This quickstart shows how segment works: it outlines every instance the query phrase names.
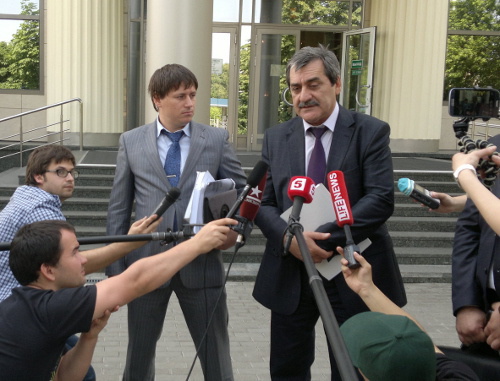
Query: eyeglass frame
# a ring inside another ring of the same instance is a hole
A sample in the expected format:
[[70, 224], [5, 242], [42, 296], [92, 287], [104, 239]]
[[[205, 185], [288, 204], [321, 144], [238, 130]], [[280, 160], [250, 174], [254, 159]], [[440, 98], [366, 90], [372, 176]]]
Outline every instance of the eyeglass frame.
[[72, 175], [73, 179], [77, 179], [79, 176], [79, 171], [75, 170], [77, 169], [68, 170], [64, 168], [57, 168], [59, 169], [51, 170], [47, 170], [44, 172], [48, 172], [55, 173], [58, 177], [65, 178], [70, 174]]

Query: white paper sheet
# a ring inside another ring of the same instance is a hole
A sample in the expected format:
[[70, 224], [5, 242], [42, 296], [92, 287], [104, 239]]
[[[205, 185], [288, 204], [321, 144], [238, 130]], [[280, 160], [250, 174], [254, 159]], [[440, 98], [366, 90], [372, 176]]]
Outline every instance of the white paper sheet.
[[[336, 221], [336, 218], [330, 193], [323, 184], [319, 184], [316, 188], [313, 200], [311, 203], [303, 205], [300, 215], [300, 222], [304, 228], [304, 231], [315, 231], [321, 226], [327, 223]], [[316, 268], [326, 279], [330, 280], [341, 272], [340, 255], [335, 255], [330, 261], [326, 260], [316, 264]], [[363, 252], [371, 243], [370, 239], [366, 239], [358, 244], [361, 252]], [[281, 214], [281, 218], [287, 222], [292, 209], [292, 207]]]

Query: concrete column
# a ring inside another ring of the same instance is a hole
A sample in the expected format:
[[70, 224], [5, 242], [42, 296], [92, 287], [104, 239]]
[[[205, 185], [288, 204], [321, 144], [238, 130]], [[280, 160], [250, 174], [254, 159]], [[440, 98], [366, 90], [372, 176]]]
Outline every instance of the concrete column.
[[442, 101], [447, 34], [448, 0], [370, 0], [367, 9], [366, 20], [367, 26], [377, 26], [377, 32], [373, 105], [373, 115], [391, 124], [391, 146], [394, 151], [421, 152], [433, 152], [438, 150], [441, 133]]
[[[124, 17], [124, 0], [47, 0], [46, 40], [47, 104], [55, 103], [72, 98], [81, 98], [83, 102], [83, 115], [84, 145], [117, 145], [117, 137], [124, 129], [124, 84], [125, 62], [123, 33]], [[79, 109], [75, 105], [72, 109], [71, 125], [72, 144], [78, 143], [79, 123]]]
[[209, 124], [210, 112], [211, 59], [213, 0], [148, 0], [147, 19], [147, 30], [145, 79], [146, 89], [145, 113], [146, 123], [152, 122], [157, 115], [151, 103], [147, 88], [151, 76], [155, 70], [169, 63], [177, 63], [186, 66], [196, 75], [199, 83], [196, 108], [194, 119], [198, 122]]

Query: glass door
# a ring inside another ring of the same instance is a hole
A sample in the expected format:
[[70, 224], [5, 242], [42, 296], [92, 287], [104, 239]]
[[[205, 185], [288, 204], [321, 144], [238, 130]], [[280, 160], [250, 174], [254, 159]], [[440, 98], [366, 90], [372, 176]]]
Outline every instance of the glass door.
[[340, 96], [340, 104], [346, 108], [370, 115], [371, 111], [375, 44], [376, 27], [371, 27], [354, 31], [344, 32], [343, 43], [342, 66], [342, 82], [343, 84]]
[[237, 78], [238, 72], [236, 69], [238, 67], [236, 49], [237, 35], [235, 27], [225, 27], [223, 28], [213, 28], [212, 37], [211, 87], [210, 110], [210, 125], [228, 130], [230, 139], [234, 145], [237, 134], [237, 107], [235, 107], [237, 100], [238, 82]]
[[291, 30], [257, 28], [255, 34], [255, 47], [251, 67], [251, 74], [250, 93], [254, 95], [250, 98], [249, 117], [248, 129], [249, 137], [247, 142], [249, 151], [260, 151], [264, 132], [268, 128], [292, 118], [293, 108], [286, 104], [282, 96], [287, 87], [285, 71], [288, 62], [299, 47], [300, 32]]

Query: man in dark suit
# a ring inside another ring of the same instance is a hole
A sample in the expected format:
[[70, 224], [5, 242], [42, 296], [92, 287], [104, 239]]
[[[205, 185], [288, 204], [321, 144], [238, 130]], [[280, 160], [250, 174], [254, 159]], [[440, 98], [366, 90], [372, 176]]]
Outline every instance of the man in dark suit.
[[[233, 149], [228, 143], [228, 131], [193, 122], [198, 84], [196, 76], [188, 69], [176, 63], [159, 68], [150, 79], [149, 92], [159, 119], [151, 123], [126, 132], [121, 136], [114, 182], [109, 204], [107, 234], [123, 234], [130, 222], [134, 200], [136, 218], [150, 214], [170, 189], [175, 186], [181, 189], [181, 197], [165, 214], [158, 230], [165, 231], [170, 228], [174, 231], [180, 230], [184, 223], [184, 216], [195, 182], [198, 171], [208, 171], [216, 179], [230, 178], [235, 181], [237, 190], [245, 186], [245, 175]], [[200, 344], [219, 294], [223, 292], [207, 334], [200, 348], [199, 357], [206, 380], [220, 381], [233, 379], [227, 328], [228, 316], [223, 280], [224, 269], [220, 250], [215, 250], [205, 256], [196, 259], [180, 271], [162, 287], [128, 304], [129, 341], [124, 380], [154, 380], [154, 363], [156, 344], [161, 335], [167, 307], [172, 291], [176, 293], [188, 327], [197, 349]], [[107, 268], [107, 275], [114, 275], [122, 272], [138, 259], [156, 254], [169, 248], [152, 242], [137, 250]], [[177, 158], [170, 155], [177, 144]], [[170, 134], [180, 134], [180, 140]], [[231, 243], [235, 244], [236, 232]]]
[[[327, 126], [320, 139], [325, 152], [326, 166], [322, 179], [332, 170], [340, 170], [344, 173], [355, 224], [351, 227], [356, 243], [369, 238], [373, 244], [362, 254], [372, 263], [375, 284], [400, 307], [407, 303], [402, 279], [385, 222], [392, 214], [394, 206], [394, 186], [391, 153], [389, 147], [389, 124], [369, 116], [349, 111], [336, 104], [336, 98], [341, 89], [340, 66], [335, 55], [322, 46], [316, 48], [306, 47], [297, 52], [287, 66], [287, 79], [297, 117], [267, 130], [263, 142], [262, 157], [270, 165], [265, 191], [256, 222], [267, 238], [266, 248], [256, 281], [253, 294], [256, 300], [271, 310], [271, 348], [270, 371], [273, 380], [310, 380], [310, 367], [314, 360], [314, 330], [319, 314], [308, 280], [300, 251], [294, 237], [288, 253], [284, 254], [284, 234], [288, 224], [279, 215], [293, 205], [287, 194], [290, 177], [309, 175], [308, 166], [315, 141], [314, 134], [308, 131], [309, 127]], [[322, 280], [339, 324], [354, 314], [369, 310], [359, 297], [349, 289], [342, 276], [338, 275], [330, 281]], [[345, 245], [344, 231], [333, 222], [323, 226], [316, 232], [305, 231], [304, 235], [314, 262], [319, 262], [332, 256], [336, 246]], [[331, 349], [329, 349], [333, 380], [339, 376]]]
[[[487, 316], [496, 324], [489, 324], [491, 337], [500, 337], [500, 289], [495, 274], [500, 273], [500, 261], [495, 261], [494, 258], [500, 258], [500, 239], [491, 228], [481, 215], [471, 199], [468, 199], [456, 225], [452, 258], [452, 292], [453, 312], [456, 317], [456, 328], [460, 341], [465, 345], [464, 349], [498, 357], [498, 352], [493, 350], [488, 346], [485, 328], [488, 321]], [[500, 182], [497, 178], [491, 190], [493, 194], [500, 198]], [[496, 135], [488, 141], [499, 148], [500, 144], [500, 135]]]

